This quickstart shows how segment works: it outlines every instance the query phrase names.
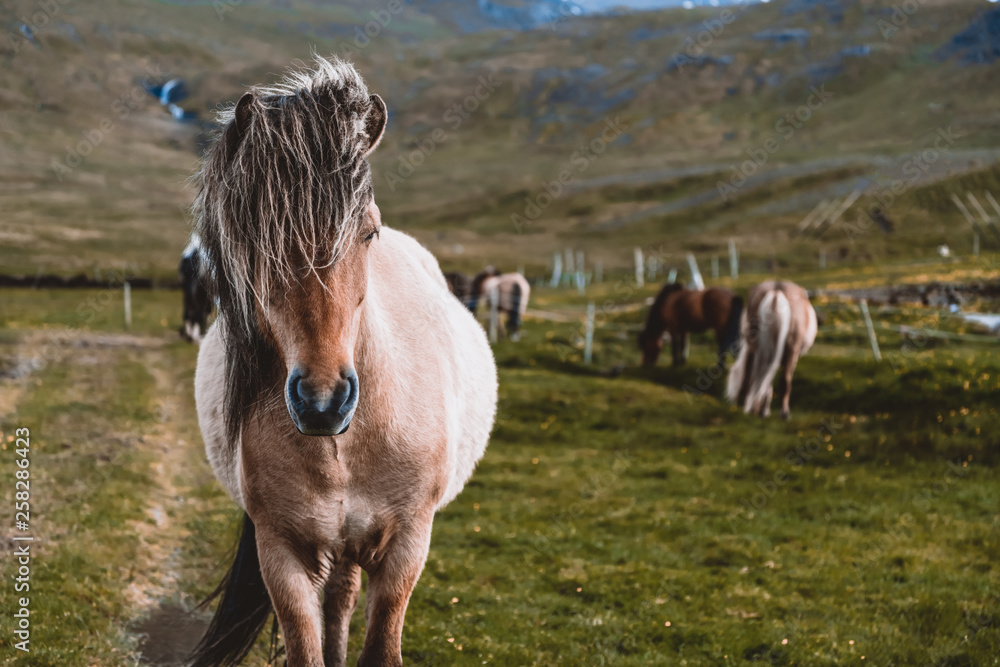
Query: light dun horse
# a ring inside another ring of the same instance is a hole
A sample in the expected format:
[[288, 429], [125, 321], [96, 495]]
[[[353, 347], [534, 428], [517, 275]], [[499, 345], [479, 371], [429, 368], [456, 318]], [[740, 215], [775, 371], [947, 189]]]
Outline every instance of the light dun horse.
[[183, 293], [183, 323], [180, 333], [187, 341], [200, 343], [207, 329], [207, 321], [213, 309], [213, 304], [208, 285], [208, 271], [200, 250], [200, 240], [195, 233], [182, 254], [179, 270]]
[[507, 314], [506, 335], [513, 341], [518, 341], [520, 336], [520, 324], [526, 312], [530, 295], [530, 285], [525, 277], [519, 273], [510, 273], [500, 274], [494, 267], [488, 267], [473, 278], [469, 306], [470, 310], [475, 313], [480, 300], [485, 302], [487, 309], [493, 309], [493, 298], [496, 297], [498, 314]]
[[655, 365], [663, 346], [662, 339], [664, 332], [670, 332], [673, 366], [684, 365], [688, 353], [689, 333], [702, 333], [710, 329], [714, 330], [718, 347], [718, 364], [724, 366], [726, 352], [733, 349], [738, 339], [740, 315], [743, 303], [741, 298], [730, 291], [722, 288], [711, 288], [704, 290], [688, 290], [678, 283], [672, 283], [664, 286], [656, 297], [649, 311], [644, 329], [639, 335], [638, 344], [643, 353], [643, 364], [647, 366]]
[[773, 390], [773, 379], [779, 367], [784, 366], [783, 380], [782, 418], [790, 418], [790, 399], [792, 378], [798, 359], [812, 347], [817, 333], [817, 317], [805, 290], [796, 284], [785, 281], [767, 281], [753, 288], [748, 295], [748, 306], [741, 322], [741, 351], [729, 374], [726, 393], [729, 400], [743, 407], [744, 411], [764, 417], [769, 416]]
[[328, 667], [345, 665], [349, 622], [359, 595], [362, 569], [368, 573], [365, 640], [358, 665], [400, 665], [404, 612], [428, 554], [434, 513], [459, 494], [485, 450], [497, 407], [496, 367], [483, 330], [457, 299], [440, 299], [447, 286], [435, 259], [411, 237], [381, 225], [367, 156], [377, 146], [386, 122], [386, 107], [348, 63], [318, 59], [313, 71], [294, 73], [276, 87], [251, 89], [222, 119], [223, 131], [204, 162], [195, 212], [220, 303], [220, 316], [201, 345], [196, 380], [197, 409], [208, 456], [217, 477], [246, 515], [233, 567], [217, 592], [221, 597], [212, 623], [193, 656], [196, 667], [234, 664], [246, 655], [274, 607], [291, 667]]

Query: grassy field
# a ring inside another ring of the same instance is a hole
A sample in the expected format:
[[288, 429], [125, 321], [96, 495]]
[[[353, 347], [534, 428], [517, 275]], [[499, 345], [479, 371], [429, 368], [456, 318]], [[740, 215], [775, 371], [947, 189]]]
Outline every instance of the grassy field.
[[[902, 340], [893, 324], [957, 331], [962, 327], [944, 314], [920, 308], [873, 310], [885, 360], [875, 364], [851, 306], [820, 300], [825, 321], [817, 347], [798, 365], [791, 421], [751, 419], [719, 400], [723, 382], [711, 379], [712, 343], [696, 337], [688, 367], [640, 369], [633, 340], [643, 313], [609, 314], [597, 335], [594, 365], [580, 363], [579, 324], [528, 321], [522, 342], [496, 345], [501, 382], [500, 416], [486, 456], [464, 493], [437, 517], [430, 559], [411, 602], [403, 641], [407, 664], [588, 665], [996, 665], [1000, 654], [1000, 513], [995, 489], [999, 454], [994, 396], [1000, 387], [1000, 357], [994, 344]], [[4, 291], [0, 340], [1, 478], [13, 480], [13, 429], [29, 426], [32, 439], [32, 654], [18, 656], [6, 631], [0, 639], [4, 665], [134, 665], [140, 653], [163, 659], [199, 633], [203, 616], [195, 615], [186, 638], [171, 639], [164, 609], [179, 617], [219, 581], [235, 534], [237, 512], [211, 475], [201, 448], [191, 390], [196, 349], [178, 341], [179, 293], [167, 291], [136, 292], [134, 329], [122, 331], [117, 291]], [[634, 303], [653, 292], [651, 287], [616, 296], [617, 285], [606, 283], [582, 299], [569, 291], [537, 290], [537, 308], [576, 313], [586, 299]], [[352, 656], [359, 652], [363, 620], [359, 613], [352, 627]], [[4, 584], [0, 607], [12, 609], [12, 586]], [[622, 360], [630, 364], [619, 377], [608, 378], [606, 371]], [[3, 580], [12, 581], [12, 559], [3, 560]], [[13, 503], [11, 485], [3, 484], [5, 504]], [[264, 643], [251, 665], [266, 660]]]

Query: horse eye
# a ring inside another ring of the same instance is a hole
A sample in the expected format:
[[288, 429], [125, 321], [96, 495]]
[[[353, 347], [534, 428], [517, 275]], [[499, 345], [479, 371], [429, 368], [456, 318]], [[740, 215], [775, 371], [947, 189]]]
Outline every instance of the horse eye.
[[380, 230], [376, 229], [371, 232], [364, 238], [364, 242], [367, 243], [371, 242], [373, 239], [379, 235], [379, 231]]

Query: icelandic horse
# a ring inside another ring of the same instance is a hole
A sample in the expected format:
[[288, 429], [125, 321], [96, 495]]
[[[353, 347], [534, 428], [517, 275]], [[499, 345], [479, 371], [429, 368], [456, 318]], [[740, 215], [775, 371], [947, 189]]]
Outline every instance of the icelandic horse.
[[472, 281], [469, 309], [475, 314], [480, 299], [485, 302], [487, 309], [493, 309], [493, 298], [497, 300], [496, 306], [499, 314], [507, 313], [506, 333], [510, 340], [515, 342], [520, 339], [520, 326], [527, 309], [530, 295], [530, 285], [525, 277], [519, 273], [500, 273], [491, 265], [475, 276]]
[[207, 321], [213, 310], [214, 304], [209, 290], [208, 279], [208, 271], [200, 251], [200, 240], [195, 233], [182, 253], [179, 270], [183, 294], [183, 324], [180, 330], [181, 336], [189, 342], [200, 343], [207, 329]]
[[799, 358], [810, 349], [816, 338], [818, 327], [817, 315], [808, 298], [807, 292], [796, 284], [786, 281], [767, 281], [750, 289], [746, 311], [741, 321], [741, 350], [728, 376], [726, 394], [730, 401], [742, 407], [744, 412], [769, 417], [773, 390], [773, 380], [779, 366], [783, 366], [782, 418], [790, 418], [790, 398], [793, 374]]
[[368, 574], [365, 636], [359, 666], [401, 666], [401, 638], [407, 604], [428, 556], [434, 514], [459, 494], [485, 450], [496, 412], [497, 370], [484, 331], [465, 308], [450, 295], [435, 258], [411, 237], [382, 224], [374, 199], [369, 155], [380, 141], [387, 119], [386, 106], [349, 63], [317, 57], [313, 69], [291, 73], [276, 87], [253, 88], [221, 116], [222, 132], [202, 163], [194, 212], [221, 312], [201, 345], [195, 381], [197, 410], [208, 458], [218, 479], [244, 513], [243, 528], [232, 567], [214, 596], [220, 598], [212, 622], [193, 655], [195, 667], [236, 664], [247, 655], [274, 608], [290, 667], [332, 667], [346, 664], [349, 622], [359, 597], [362, 569]]
[[648, 313], [644, 328], [638, 338], [639, 347], [643, 354], [643, 365], [648, 367], [656, 364], [663, 347], [663, 332], [669, 332], [671, 339], [672, 362], [675, 367], [683, 365], [688, 357], [689, 333], [702, 333], [710, 329], [714, 331], [718, 348], [718, 365], [724, 368], [726, 352], [734, 349], [738, 339], [740, 317], [743, 305], [742, 299], [729, 290], [722, 288], [710, 288], [702, 290], [689, 290], [679, 283], [670, 283], [665, 285], [657, 295]]

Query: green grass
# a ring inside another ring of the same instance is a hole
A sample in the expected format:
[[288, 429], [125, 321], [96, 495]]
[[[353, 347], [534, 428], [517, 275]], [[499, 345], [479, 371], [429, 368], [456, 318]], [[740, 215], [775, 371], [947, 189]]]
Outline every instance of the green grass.
[[[694, 337], [690, 362], [685, 368], [635, 369], [634, 333], [643, 313], [620, 314], [597, 332], [594, 366], [579, 362], [578, 324], [528, 322], [522, 342], [496, 346], [501, 382], [500, 415], [486, 456], [462, 495], [436, 517], [431, 554], [408, 610], [403, 653], [408, 664], [588, 665], [593, 664], [783, 665], [994, 664], [1000, 652], [1000, 574], [1000, 529], [995, 478], [999, 462], [995, 396], [1000, 387], [1000, 358], [994, 345], [939, 341], [908, 350], [896, 334], [886, 330], [882, 364], [875, 364], [859, 335], [839, 330], [858, 316], [835, 301], [819, 307], [828, 320], [818, 345], [798, 366], [791, 421], [751, 419], [721, 401], [722, 381], [713, 381], [702, 396], [693, 391], [714, 360], [710, 338]], [[28, 424], [38, 444], [32, 470], [46, 480], [35, 503], [48, 541], [36, 563], [38, 652], [26, 665], [118, 665], [136, 645], [126, 630], [137, 614], [123, 592], [133, 571], [163, 567], [147, 559], [130, 521], [150, 521], [143, 511], [163, 479], [150, 471], [166, 455], [133, 436], [169, 426], [184, 465], [170, 481], [184, 496], [167, 531], [183, 537], [172, 599], [190, 606], [215, 586], [226, 566], [239, 514], [210, 474], [200, 446], [190, 391], [195, 349], [174, 342], [162, 348], [110, 350], [111, 363], [95, 366], [77, 352], [35, 374], [2, 430]], [[71, 309], [78, 296], [68, 291], [42, 299], [32, 290], [5, 292], [21, 323], [2, 338], [6, 354], [26, 344], [38, 323], [59, 319], [48, 309]], [[166, 374], [183, 411], [155, 428], [151, 374]], [[927, 309], [874, 310], [876, 321], [947, 328]], [[582, 305], [575, 293], [540, 290], [537, 306], [570, 312]], [[150, 291], [150, 309], [176, 307], [174, 293]], [[94, 473], [103, 479], [74, 504], [65, 499]], [[360, 650], [364, 618], [359, 612], [352, 623], [352, 657]], [[619, 360], [631, 365], [615, 380], [600, 374]], [[170, 329], [146, 340], [177, 340]], [[0, 473], [9, 479], [12, 459], [5, 456]]]

